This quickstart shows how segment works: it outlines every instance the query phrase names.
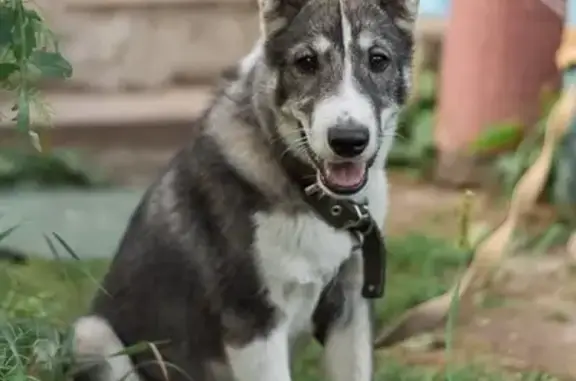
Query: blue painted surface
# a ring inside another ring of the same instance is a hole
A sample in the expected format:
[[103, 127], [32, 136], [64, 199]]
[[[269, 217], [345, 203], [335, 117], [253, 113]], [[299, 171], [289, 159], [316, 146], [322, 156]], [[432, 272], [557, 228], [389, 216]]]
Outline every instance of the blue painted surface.
[[[36, 192], [30, 191], [0, 192], [0, 232], [14, 225], [20, 225], [12, 234], [2, 241], [0, 245], [16, 248], [28, 254], [52, 258], [52, 254], [44, 239], [44, 234], [50, 235], [55, 232], [62, 236], [81, 258], [100, 257], [109, 257], [113, 254], [131, 215], [144, 191], [136, 189], [117, 189], [102, 191], [52, 191]], [[65, 258], [66, 252], [61, 250], [60, 254]]]
[[565, 87], [576, 84], [576, 71], [573, 67], [572, 69], [565, 70], [563, 74], [563, 86]]
[[566, 11], [566, 21], [565, 19], [566, 25], [567, 25], [576, 27], [576, 0], [567, 0]]
[[[564, 71], [563, 76], [563, 85], [564, 87], [576, 85], [576, 67], [572, 67], [567, 70]], [[576, 134], [576, 115], [574, 115], [569, 129], [571, 133]], [[574, 164], [574, 172], [576, 175], [576, 161]], [[576, 150], [575, 153], [576, 155]], [[576, 199], [576, 194], [575, 197]]]
[[419, 15], [425, 17], [446, 17], [450, 14], [451, 0], [421, 0], [419, 6]]
[[[571, 123], [566, 134], [563, 138], [558, 148], [558, 153], [556, 158], [557, 162], [555, 169], [555, 178], [554, 191], [557, 204], [557, 208], [560, 215], [576, 223], [576, 115], [573, 115]], [[576, 67], [565, 71], [563, 77], [564, 87], [576, 85]]]

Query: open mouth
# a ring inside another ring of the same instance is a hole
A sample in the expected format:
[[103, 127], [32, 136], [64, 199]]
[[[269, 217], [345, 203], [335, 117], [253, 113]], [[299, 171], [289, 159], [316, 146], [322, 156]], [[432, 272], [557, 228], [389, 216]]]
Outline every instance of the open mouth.
[[[366, 162], [358, 161], [321, 161], [317, 159], [309, 145], [307, 143], [304, 147], [316, 168], [318, 180], [326, 189], [335, 194], [344, 195], [350, 195], [356, 193], [366, 185], [368, 178], [368, 166]], [[301, 123], [300, 128], [301, 137], [308, 142]]]
[[351, 161], [342, 161], [340, 162], [324, 162], [319, 170], [320, 180], [325, 187], [332, 192], [339, 194], [351, 194], [360, 190], [367, 183], [367, 163]]

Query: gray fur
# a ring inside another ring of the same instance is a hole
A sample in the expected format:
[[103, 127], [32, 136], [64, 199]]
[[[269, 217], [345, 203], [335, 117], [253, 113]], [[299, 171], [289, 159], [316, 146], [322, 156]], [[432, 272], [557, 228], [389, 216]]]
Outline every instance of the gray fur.
[[[405, 27], [411, 16], [405, 3], [412, 0], [260, 0], [263, 40], [231, 73], [205, 114], [193, 124], [190, 142], [175, 157], [146, 193], [132, 216], [103, 285], [104, 291], [96, 296], [90, 314], [103, 318], [96, 325], [105, 323], [125, 347], [144, 341], [157, 342], [162, 358], [176, 367], [168, 367], [170, 380], [225, 381], [231, 376], [223, 346], [242, 347], [259, 338], [267, 336], [281, 318], [278, 307], [271, 300], [254, 253], [255, 226], [252, 218], [257, 212], [282, 211], [290, 215], [311, 214], [300, 193], [300, 182], [314, 175], [313, 158], [322, 156], [306, 140], [303, 147], [290, 138], [292, 132], [307, 137], [310, 131], [301, 131], [311, 124], [296, 122], [311, 118], [318, 104], [335, 93], [342, 79], [344, 57], [342, 13], [352, 25], [352, 66], [357, 88], [369, 99], [378, 125], [377, 146], [393, 135], [394, 119], [380, 120], [384, 109], [394, 114], [404, 101], [408, 90], [403, 72], [410, 64], [412, 37]], [[324, 343], [328, 333], [351, 324], [359, 294], [355, 275], [359, 270], [351, 260], [342, 263], [340, 272], [326, 284], [313, 317], [316, 338]], [[165, 379], [152, 351], [131, 355], [140, 380], [160, 380]], [[385, 71], [375, 74], [367, 69], [367, 49], [359, 43], [360, 36], [387, 54], [390, 61]], [[320, 48], [320, 70], [314, 75], [304, 75], [293, 68], [294, 59], [313, 48]], [[76, 347], [80, 359], [83, 347], [100, 348], [86, 329], [78, 329]], [[113, 381], [97, 372], [82, 374], [98, 381]], [[376, 152], [369, 165], [375, 165]], [[99, 366], [111, 366], [103, 361]]]

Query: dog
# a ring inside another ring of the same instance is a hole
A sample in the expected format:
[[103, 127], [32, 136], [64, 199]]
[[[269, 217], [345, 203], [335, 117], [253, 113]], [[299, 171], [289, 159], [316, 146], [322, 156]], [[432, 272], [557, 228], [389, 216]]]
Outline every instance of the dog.
[[[409, 93], [413, 26], [418, 0], [259, 0], [261, 38], [228, 76], [204, 114], [192, 126], [190, 140], [146, 192], [132, 216], [108, 272], [88, 314], [74, 322], [74, 351], [78, 364], [90, 364], [76, 378], [98, 381], [130, 380], [257, 381], [291, 381], [290, 361], [296, 339], [309, 334], [323, 344], [326, 371], [332, 381], [369, 381], [373, 379], [372, 301], [361, 292], [371, 271], [378, 278], [379, 270], [366, 265], [365, 244], [372, 242], [372, 250], [378, 251], [378, 241], [354, 231], [354, 226], [336, 222], [342, 211], [366, 211], [357, 215], [375, 223], [373, 231], [381, 232], [387, 208], [386, 158], [394, 138], [398, 115]], [[121, 351], [141, 342], [152, 342], [154, 350], [128, 353]]]

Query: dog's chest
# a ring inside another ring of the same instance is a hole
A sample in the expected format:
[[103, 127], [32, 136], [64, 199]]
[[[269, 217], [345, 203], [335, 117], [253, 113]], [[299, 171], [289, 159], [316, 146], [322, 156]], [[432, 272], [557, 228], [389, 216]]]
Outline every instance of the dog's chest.
[[323, 289], [336, 274], [340, 266], [352, 253], [355, 241], [349, 232], [336, 230], [311, 214], [290, 215], [279, 212], [273, 213], [259, 213], [255, 215], [256, 229], [254, 249], [261, 274], [270, 292], [271, 299], [283, 313], [284, 322], [291, 333], [295, 335], [309, 327], [311, 317]]

